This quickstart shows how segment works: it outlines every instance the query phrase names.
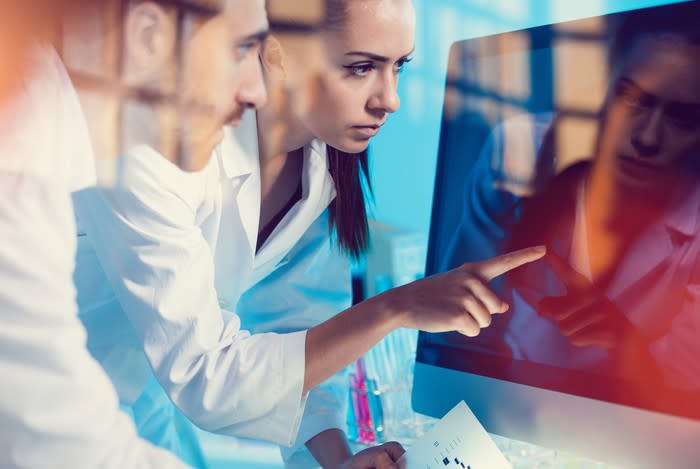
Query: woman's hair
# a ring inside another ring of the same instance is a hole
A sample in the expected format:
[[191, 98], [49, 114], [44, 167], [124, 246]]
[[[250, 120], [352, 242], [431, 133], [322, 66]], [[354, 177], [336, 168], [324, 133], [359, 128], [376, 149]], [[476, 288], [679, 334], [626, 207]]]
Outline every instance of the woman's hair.
[[347, 19], [349, 6], [350, 0], [324, 0], [324, 17], [321, 25], [321, 29], [326, 30], [341, 30], [345, 25]]
[[354, 259], [358, 259], [369, 248], [369, 231], [367, 211], [367, 201], [364, 188], [366, 184], [370, 197], [372, 193], [368, 165], [368, 150], [355, 154], [349, 154], [327, 145], [327, 154], [329, 169], [336, 188], [336, 196], [329, 206], [329, 219], [330, 229], [335, 231], [340, 249]]
[[[329, 229], [336, 234], [339, 250], [355, 259], [361, 258], [369, 246], [369, 229], [367, 213], [368, 198], [372, 197], [372, 192], [368, 166], [368, 150], [353, 154], [344, 152], [327, 144], [327, 158], [329, 170], [335, 185], [336, 196], [329, 206]], [[304, 21], [298, 22], [291, 21], [283, 15], [279, 18], [271, 17], [270, 23], [273, 32], [288, 32], [301, 34], [342, 31], [346, 25], [349, 12], [350, 3], [357, 0], [320, 0], [324, 6], [319, 16], [310, 23]], [[268, 0], [268, 14], [272, 3]]]
[[[369, 229], [367, 211], [368, 200], [365, 194], [365, 186], [371, 199], [372, 193], [367, 150], [354, 154], [347, 153], [327, 145], [327, 154], [329, 170], [336, 188], [336, 196], [329, 206], [329, 219], [330, 229], [335, 231], [340, 250], [356, 260], [365, 253], [369, 246]], [[349, 0], [325, 0], [325, 15], [321, 30], [333, 31], [342, 29], [347, 18]]]

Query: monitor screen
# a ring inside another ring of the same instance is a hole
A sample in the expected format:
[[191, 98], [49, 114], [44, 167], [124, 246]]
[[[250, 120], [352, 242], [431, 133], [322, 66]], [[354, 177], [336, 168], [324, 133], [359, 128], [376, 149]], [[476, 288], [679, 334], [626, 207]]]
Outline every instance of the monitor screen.
[[[450, 49], [426, 273], [433, 274], [529, 246], [547, 245], [546, 258], [515, 270], [491, 282], [490, 286], [510, 307], [507, 313], [493, 316], [492, 324], [473, 339], [459, 334], [420, 333], [416, 366], [426, 365], [535, 388], [700, 422], [700, 26], [700, 6], [695, 1], [580, 20], [457, 42]], [[413, 395], [415, 408], [425, 407]]]

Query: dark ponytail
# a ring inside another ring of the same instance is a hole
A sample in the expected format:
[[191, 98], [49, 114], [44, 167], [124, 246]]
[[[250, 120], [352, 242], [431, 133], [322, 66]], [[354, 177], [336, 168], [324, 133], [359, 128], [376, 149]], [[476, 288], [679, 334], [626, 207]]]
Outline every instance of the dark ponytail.
[[365, 186], [371, 198], [372, 190], [368, 165], [368, 150], [355, 154], [346, 153], [327, 145], [327, 154], [329, 171], [335, 184], [336, 196], [329, 206], [330, 215], [328, 228], [335, 231], [340, 250], [357, 260], [366, 252], [369, 245], [369, 230], [367, 212], [367, 201], [365, 197]]
[[[357, 261], [367, 250], [370, 243], [367, 210], [367, 200], [365, 196], [365, 188], [371, 200], [372, 190], [368, 165], [368, 150], [356, 154], [346, 153], [327, 145], [327, 154], [329, 171], [335, 184], [336, 196], [330, 205], [329, 229], [335, 231], [339, 248], [344, 253]], [[325, 0], [325, 16], [321, 29], [330, 30], [341, 30], [347, 21], [349, 0]]]

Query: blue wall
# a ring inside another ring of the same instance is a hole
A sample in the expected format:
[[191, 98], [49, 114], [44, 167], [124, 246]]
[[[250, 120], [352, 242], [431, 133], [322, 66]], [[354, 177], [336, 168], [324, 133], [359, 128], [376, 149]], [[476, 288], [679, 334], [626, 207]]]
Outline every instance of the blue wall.
[[414, 61], [409, 64], [401, 78], [399, 91], [402, 101], [401, 110], [390, 118], [388, 123], [372, 144], [372, 175], [374, 183], [376, 206], [373, 214], [379, 220], [425, 234], [427, 240], [430, 217], [448, 54], [450, 46], [454, 41], [546, 24], [673, 2], [672, 0], [414, 0], [418, 16]]

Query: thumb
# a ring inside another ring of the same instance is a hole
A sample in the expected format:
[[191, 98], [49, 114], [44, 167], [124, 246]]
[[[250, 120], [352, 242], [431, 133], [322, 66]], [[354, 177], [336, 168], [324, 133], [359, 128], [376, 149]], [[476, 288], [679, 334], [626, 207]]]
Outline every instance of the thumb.
[[398, 461], [405, 452], [405, 450], [401, 444], [395, 441], [391, 441], [386, 443], [381, 446], [389, 455], [393, 461]]

